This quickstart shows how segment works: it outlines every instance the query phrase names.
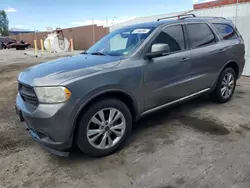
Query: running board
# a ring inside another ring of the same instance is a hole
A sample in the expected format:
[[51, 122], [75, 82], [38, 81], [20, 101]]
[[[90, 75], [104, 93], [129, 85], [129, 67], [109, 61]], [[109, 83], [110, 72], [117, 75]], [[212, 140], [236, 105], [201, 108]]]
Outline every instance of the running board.
[[198, 92], [192, 94], [176, 100], [165, 104], [154, 108], [148, 110], [142, 113], [141, 116], [145, 115], [154, 111], [156, 111], [166, 107], [174, 104], [188, 99], [199, 95], [204, 93], [210, 90], [212, 88], [209, 88], [202, 90]]

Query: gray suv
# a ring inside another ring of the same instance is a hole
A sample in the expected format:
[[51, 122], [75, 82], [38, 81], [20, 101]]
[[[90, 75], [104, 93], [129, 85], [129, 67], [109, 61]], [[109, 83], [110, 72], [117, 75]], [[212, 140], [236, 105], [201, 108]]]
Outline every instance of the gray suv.
[[164, 18], [154, 22], [133, 25], [111, 32], [85, 52], [78, 55], [40, 64], [27, 69], [18, 76], [18, 94], [16, 100], [16, 111], [20, 120], [24, 121], [31, 136], [44, 147], [55, 154], [63, 156], [68, 156], [71, 147], [75, 144], [85, 153], [92, 156], [104, 156], [112, 153], [122, 147], [132, 128], [132, 123], [144, 115], [171, 105], [185, 101], [204, 94], [209, 94], [220, 103], [228, 102], [234, 93], [237, 80], [242, 73], [245, 62], [244, 55], [244, 44], [241, 36], [231, 21], [224, 18], [209, 17], [196, 17], [192, 14], [178, 16], [177, 19], [172, 18]]

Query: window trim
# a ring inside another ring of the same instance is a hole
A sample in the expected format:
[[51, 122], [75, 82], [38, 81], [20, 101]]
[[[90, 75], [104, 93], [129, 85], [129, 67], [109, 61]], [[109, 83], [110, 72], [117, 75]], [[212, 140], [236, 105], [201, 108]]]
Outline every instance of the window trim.
[[[237, 33], [235, 28], [229, 24], [225, 23], [212, 23], [212, 25], [213, 25], [220, 36], [221, 38], [221, 40], [234, 40], [239, 38], [238, 33]], [[232, 28], [233, 32], [237, 37], [238, 38], [229, 39], [225, 39], [220, 32], [216, 27], [215, 25], [217, 24], [220, 25], [224, 25], [228, 26]]]
[[[188, 40], [187, 38], [189, 48], [190, 50], [195, 49], [197, 49], [205, 47], [214, 45], [218, 43], [219, 41], [218, 37], [214, 30], [210, 25], [209, 23], [205, 22], [187, 22], [185, 23], [185, 27], [187, 34], [187, 36]], [[190, 24], [206, 24], [214, 36], [215, 40], [215, 42], [216, 43], [210, 44], [203, 46], [193, 48], [191, 47], [192, 41], [191, 43], [190, 35], [188, 29], [188, 25], [192, 25]]]
[[144, 50], [143, 54], [149, 53], [148, 52], [149, 50], [155, 40], [163, 30], [169, 28], [167, 27], [176, 26], [180, 25], [182, 29], [183, 36], [184, 42], [184, 49], [179, 51], [171, 52], [170, 53], [168, 56], [174, 54], [182, 52], [189, 50], [188, 49], [187, 41], [185, 33], [184, 34], [185, 30], [184, 25], [186, 23], [175, 23], [167, 25], [166, 25], [159, 29], [154, 35], [148, 43]]

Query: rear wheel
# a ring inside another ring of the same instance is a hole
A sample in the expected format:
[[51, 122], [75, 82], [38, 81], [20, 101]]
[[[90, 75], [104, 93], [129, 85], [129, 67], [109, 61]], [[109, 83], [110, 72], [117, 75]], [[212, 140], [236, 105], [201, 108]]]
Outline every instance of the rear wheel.
[[108, 155], [114, 152], [118, 149], [122, 147], [128, 136], [131, 130], [132, 126], [132, 119], [131, 114], [128, 108], [124, 103], [119, 100], [115, 99], [107, 99], [105, 100], [101, 100], [94, 104], [89, 107], [85, 112], [81, 118], [78, 125], [77, 142], [78, 147], [85, 153], [89, 155], [99, 157]]
[[236, 75], [234, 69], [230, 68], [225, 68], [227, 69], [224, 69], [219, 78], [218, 82], [214, 91], [213, 95], [218, 102], [223, 103], [227, 102], [230, 100], [234, 93], [236, 85]]

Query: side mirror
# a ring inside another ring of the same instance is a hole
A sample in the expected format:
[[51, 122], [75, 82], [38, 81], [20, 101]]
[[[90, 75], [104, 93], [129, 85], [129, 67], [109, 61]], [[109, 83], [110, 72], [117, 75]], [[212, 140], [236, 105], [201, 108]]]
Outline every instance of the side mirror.
[[160, 44], [153, 44], [151, 48], [151, 52], [150, 52], [146, 54], [145, 55], [146, 58], [151, 59], [157, 57], [164, 56], [170, 54], [170, 48], [168, 44], [158, 43]]

